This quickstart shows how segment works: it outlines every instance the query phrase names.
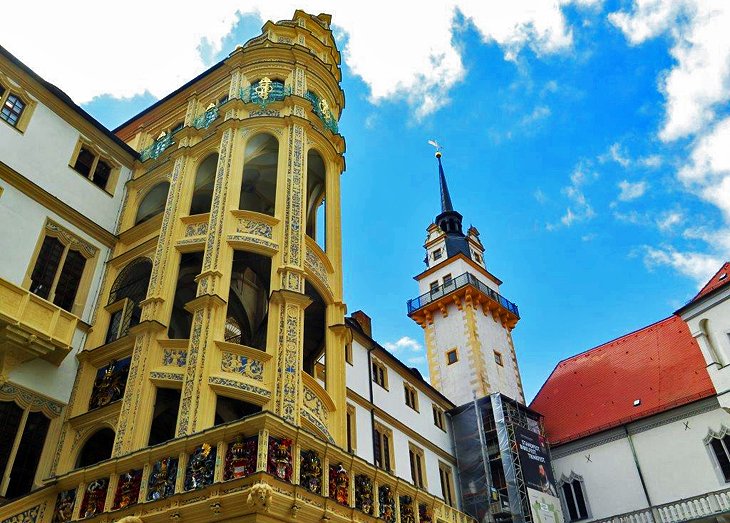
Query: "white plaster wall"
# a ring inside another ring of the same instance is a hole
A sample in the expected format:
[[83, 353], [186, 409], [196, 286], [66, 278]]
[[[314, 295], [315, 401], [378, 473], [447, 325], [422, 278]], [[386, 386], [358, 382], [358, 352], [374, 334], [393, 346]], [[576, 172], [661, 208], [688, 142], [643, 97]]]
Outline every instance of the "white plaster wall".
[[[500, 392], [513, 399], [522, 401], [516, 376], [517, 372], [512, 356], [512, 352], [507, 331], [500, 322], [495, 321], [490, 313], [484, 314], [480, 307], [474, 310], [478, 339], [487, 375], [492, 392]], [[500, 352], [502, 359], [502, 367], [495, 362], [494, 351]]]
[[368, 365], [368, 350], [356, 340], [353, 340], [352, 347], [353, 364], [351, 365], [346, 363], [346, 386], [364, 398], [369, 399], [370, 375]]
[[[38, 103], [29, 121], [26, 131], [22, 134], [7, 125], [0, 125], [0, 159], [16, 171], [51, 194], [108, 230], [114, 232], [115, 221], [122, 203], [123, 185], [130, 175], [130, 171], [125, 166], [121, 170], [112, 197], [72, 169], [69, 164], [80, 135], [79, 131], [72, 126], [43, 104]], [[98, 140], [90, 139], [92, 144], [99, 146]]]
[[[703, 441], [710, 430], [719, 432], [723, 426], [730, 427], [730, 415], [712, 399], [665, 412], [628, 425], [639, 466], [643, 476], [651, 505], [656, 506], [728, 488], [710, 448]], [[570, 443], [571, 453], [557, 458], [566, 451], [566, 446], [553, 450], [553, 468], [556, 480], [560, 480], [561, 476], [569, 477], [572, 472], [583, 477], [584, 490], [593, 519], [605, 518], [649, 507], [640, 479], [625, 429], [621, 427], [607, 432]]]
[[[87, 300], [81, 319], [89, 324], [101, 280], [105, 261], [108, 254], [108, 249], [71, 224], [25, 195], [13, 187], [0, 180], [0, 185], [4, 190], [0, 198], [0, 223], [12, 224], [0, 238], [0, 276], [16, 285], [21, 286], [46, 220], [50, 218], [99, 249], [95, 262]], [[73, 349], [58, 367], [43, 360], [37, 359], [18, 366], [9, 375], [10, 381], [65, 403], [69, 398], [77, 366], [75, 354], [82, 346], [85, 336], [81, 330], [77, 329], [73, 339]]]
[[[648, 507], [627, 439], [620, 439], [596, 447], [578, 451], [562, 458], [553, 458], [552, 464], [556, 481], [560, 481], [561, 476], [569, 477], [573, 473], [582, 476], [584, 483], [584, 492], [587, 498], [592, 519], [598, 519], [641, 509]], [[590, 462], [586, 457], [590, 455]]]
[[[721, 402], [724, 407], [730, 407], [730, 286], [718, 293], [703, 300], [698, 304], [688, 309], [682, 316], [687, 323], [691, 333], [696, 338], [708, 365], [707, 369]], [[710, 346], [716, 356], [709, 353]], [[703, 340], [702, 332], [706, 335], [707, 339]]]
[[[470, 364], [468, 356], [467, 335], [463, 314], [453, 302], [447, 308], [447, 316], [445, 317], [439, 312], [433, 313], [433, 326], [428, 328], [432, 329], [436, 359], [435, 365], [438, 369], [440, 384], [440, 391], [455, 404], [460, 405], [472, 400], [474, 370]], [[446, 353], [454, 348], [458, 351], [458, 361], [450, 365], [447, 364]]]
[[374, 463], [373, 444], [373, 436], [371, 418], [371, 414], [369, 410], [352, 402], [348, 403], [355, 408], [356, 424], [356, 438], [355, 445], [356, 455], [370, 463]]
[[[730, 427], [730, 414], [719, 407], [712, 411], [674, 421], [643, 432], [632, 435], [639, 463], [643, 472], [650, 498], [654, 505], [667, 503], [721, 489], [728, 487], [710, 450], [703, 441], [709, 430], [719, 432], [722, 426]], [[690, 423], [687, 430], [684, 423]]]

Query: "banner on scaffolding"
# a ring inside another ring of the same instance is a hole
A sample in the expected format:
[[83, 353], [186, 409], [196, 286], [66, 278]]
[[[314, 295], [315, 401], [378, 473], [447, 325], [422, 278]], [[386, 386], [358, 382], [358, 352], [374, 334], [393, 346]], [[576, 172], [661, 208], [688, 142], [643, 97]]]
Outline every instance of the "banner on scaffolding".
[[543, 437], [539, 434], [519, 426], [515, 426], [515, 434], [523, 479], [526, 485], [533, 520], [537, 523], [561, 523], [563, 520], [560, 502], [545, 441]]

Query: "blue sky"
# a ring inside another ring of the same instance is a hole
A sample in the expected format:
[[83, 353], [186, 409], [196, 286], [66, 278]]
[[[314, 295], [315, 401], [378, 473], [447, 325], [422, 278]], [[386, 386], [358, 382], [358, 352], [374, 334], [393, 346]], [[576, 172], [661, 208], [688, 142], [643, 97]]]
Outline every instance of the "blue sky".
[[[730, 9], [721, 2], [677, 1], [602, 2], [595, 0], [560, 5], [516, 2], [515, 12], [501, 13], [495, 4], [477, 7], [453, 0], [403, 18], [387, 20], [375, 31], [355, 22], [360, 14], [350, 5], [330, 7], [340, 48], [344, 50], [343, 83], [347, 104], [339, 126], [347, 142], [347, 169], [342, 178], [345, 291], [349, 312], [363, 308], [373, 319], [374, 337], [426, 373], [422, 330], [405, 315], [405, 302], [419, 293], [413, 277], [423, 270], [425, 230], [439, 211], [436, 161], [427, 140], [434, 138], [444, 145], [444, 165], [455, 207], [480, 231], [488, 269], [503, 281], [502, 294], [519, 305], [522, 318], [513, 333], [527, 397], [531, 399], [559, 360], [670, 315], [730, 256], [730, 119], [727, 112], [730, 99]], [[187, 38], [197, 60], [172, 83], [119, 64], [116, 84], [101, 82], [95, 91], [87, 83], [75, 87], [20, 34], [3, 43], [22, 60], [68, 92], [111, 129], [231, 51], [239, 43], [259, 34], [263, 15], [242, 14], [229, 6], [223, 25]], [[408, 25], [399, 41], [404, 50], [384, 56], [397, 23]]]

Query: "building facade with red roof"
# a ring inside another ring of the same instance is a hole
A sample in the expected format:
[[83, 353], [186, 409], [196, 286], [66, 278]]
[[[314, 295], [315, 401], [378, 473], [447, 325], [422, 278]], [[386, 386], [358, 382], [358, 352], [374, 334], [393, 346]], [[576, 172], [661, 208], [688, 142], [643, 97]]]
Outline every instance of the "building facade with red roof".
[[545, 432], [552, 448], [552, 464], [567, 521], [608, 520], [631, 513], [631, 521], [686, 521], [713, 517], [730, 511], [730, 417], [725, 407], [730, 407], [730, 370], [724, 374], [730, 360], [730, 287], [727, 283], [730, 264], [726, 263], [688, 304], [667, 318], [560, 362], [537, 394], [530, 407], [544, 415]]

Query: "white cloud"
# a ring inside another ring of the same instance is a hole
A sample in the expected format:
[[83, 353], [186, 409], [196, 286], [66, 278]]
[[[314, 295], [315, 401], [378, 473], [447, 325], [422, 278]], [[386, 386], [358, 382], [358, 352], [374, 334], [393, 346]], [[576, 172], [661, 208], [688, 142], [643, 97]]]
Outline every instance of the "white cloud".
[[681, 252], [671, 247], [661, 248], [657, 248], [646, 246], [644, 248], [644, 263], [650, 269], [660, 265], [669, 265], [679, 272], [693, 279], [699, 287], [705, 284], [709, 279], [721, 266], [723, 262], [722, 258], [704, 253], [698, 252]]
[[523, 117], [520, 122], [522, 126], [532, 126], [541, 121], [547, 119], [551, 115], [551, 111], [549, 107], [545, 106], [537, 106], [531, 113]]
[[663, 232], [667, 232], [671, 230], [676, 226], [680, 224], [684, 221], [684, 214], [680, 211], [667, 211], [657, 218], [656, 223], [659, 230]]
[[656, 154], [646, 156], [638, 159], [637, 162], [640, 165], [647, 168], [657, 168], [661, 166], [663, 162], [662, 157]]
[[384, 348], [393, 353], [400, 356], [406, 354], [420, 353], [424, 351], [421, 343], [408, 336], [403, 336], [395, 342], [387, 342], [383, 344]]
[[395, 97], [404, 98], [412, 105], [417, 117], [422, 117], [448, 103], [448, 90], [465, 76], [460, 47], [455, 41], [455, 20], [458, 11], [474, 26], [483, 40], [501, 45], [506, 59], [513, 61], [526, 46], [538, 54], [552, 53], [571, 48], [572, 35], [561, 9], [569, 3], [583, 5], [595, 2], [580, 0], [517, 0], [507, 3], [485, 2], [478, 0], [430, 0], [419, 3], [417, 8], [410, 2], [339, 2], [335, 0], [291, 0], [238, 2], [233, 0], [221, 0], [203, 9], [191, 2], [129, 0], [123, 3], [67, 1], [51, 3], [31, 0], [23, 5], [26, 12], [43, 12], [33, 23], [33, 30], [29, 31], [26, 24], [6, 24], [3, 30], [3, 44], [39, 74], [64, 90], [78, 103], [85, 103], [97, 96], [107, 94], [117, 98], [126, 98], [147, 92], [159, 98], [169, 93], [204, 70], [208, 65], [201, 56], [201, 45], [209, 56], [220, 51], [224, 37], [230, 33], [242, 14], [256, 14], [264, 20], [289, 19], [298, 7], [313, 13], [326, 12], [333, 14], [333, 24], [347, 39], [343, 54], [348, 65], [370, 88], [373, 103]]
[[631, 160], [622, 149], [621, 144], [615, 143], [610, 146], [609, 151], [605, 154], [600, 156], [598, 160], [603, 163], [609, 160], [609, 159], [617, 163], [623, 167], [628, 167], [631, 162]]
[[730, 3], [725, 0], [634, 0], [632, 12], [617, 12], [609, 15], [610, 21], [624, 32], [629, 42], [636, 45], [659, 36], [668, 35], [672, 42], [671, 54], [677, 64], [659, 78], [660, 88], [666, 96], [666, 117], [660, 135], [661, 140], [670, 141], [697, 133], [715, 118], [716, 106], [730, 99]]
[[639, 198], [645, 194], [647, 187], [647, 183], [643, 181], [633, 183], [626, 180], [623, 180], [617, 184], [621, 192], [618, 197], [620, 201], [631, 201]]

